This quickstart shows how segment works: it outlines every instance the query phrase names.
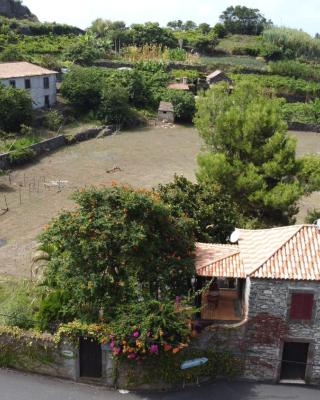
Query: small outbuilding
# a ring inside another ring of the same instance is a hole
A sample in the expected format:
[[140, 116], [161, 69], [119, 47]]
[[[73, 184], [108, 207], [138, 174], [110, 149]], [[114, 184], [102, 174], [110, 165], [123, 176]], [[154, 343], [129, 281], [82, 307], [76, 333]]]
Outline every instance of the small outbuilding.
[[173, 123], [175, 118], [174, 109], [172, 103], [170, 102], [161, 101], [159, 106], [158, 113], [158, 119], [159, 121], [163, 121]]
[[209, 85], [218, 83], [222, 81], [228, 82], [228, 83], [232, 85], [233, 83], [233, 82], [224, 72], [220, 70], [216, 70], [208, 75], [206, 78], [206, 80]]

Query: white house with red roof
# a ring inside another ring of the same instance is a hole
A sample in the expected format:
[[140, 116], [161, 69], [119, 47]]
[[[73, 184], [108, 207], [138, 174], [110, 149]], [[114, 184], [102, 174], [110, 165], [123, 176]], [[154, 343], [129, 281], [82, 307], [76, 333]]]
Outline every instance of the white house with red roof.
[[[238, 229], [233, 236], [237, 243], [226, 245], [197, 243], [196, 251], [197, 289], [205, 288], [198, 297], [198, 304], [201, 308], [198, 324], [216, 335], [216, 344], [221, 338], [219, 333], [222, 326], [227, 329], [230, 340], [229, 347], [233, 347], [236, 339], [242, 356], [245, 361], [244, 374], [245, 378], [273, 381], [284, 381], [320, 383], [320, 231], [317, 225], [296, 225], [271, 229], [253, 230]], [[210, 296], [210, 283], [214, 278], [219, 285], [219, 300], [213, 302], [214, 296]]]
[[38, 108], [50, 107], [56, 103], [56, 78], [57, 72], [26, 62], [8, 62], [6, 63], [0, 63], [0, 83], [4, 85], [27, 90], [30, 94], [33, 104], [33, 108], [37, 109]]

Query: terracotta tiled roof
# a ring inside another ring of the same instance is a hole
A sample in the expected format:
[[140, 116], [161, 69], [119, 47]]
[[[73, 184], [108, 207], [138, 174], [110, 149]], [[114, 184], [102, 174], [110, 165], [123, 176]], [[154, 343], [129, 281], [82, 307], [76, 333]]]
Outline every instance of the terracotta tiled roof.
[[240, 251], [238, 245], [226, 245], [212, 244], [196, 243], [196, 271], [199, 276], [205, 276], [209, 277], [213, 276], [226, 277], [231, 277], [244, 278], [245, 276], [243, 265], [240, 258]]
[[224, 74], [223, 71], [219, 70], [217, 70], [211, 73], [207, 76], [207, 79], [211, 79], [216, 77], [220, 75], [220, 74]]
[[172, 103], [170, 102], [161, 101], [159, 107], [159, 111], [174, 112], [174, 109]]
[[259, 230], [239, 230], [239, 237], [238, 246], [209, 245], [199, 244], [197, 246], [196, 268], [198, 275], [206, 276], [233, 277], [244, 277], [249, 276], [257, 278], [301, 280], [320, 280], [320, 230], [314, 225], [298, 225], [278, 228]]
[[190, 88], [188, 84], [184, 83], [172, 83], [168, 85], [169, 90], [170, 89], [179, 90], [184, 90], [188, 91]]
[[287, 241], [300, 229], [300, 226], [290, 226], [286, 227], [252, 230], [240, 229], [238, 230], [240, 239], [238, 243], [240, 248], [242, 260], [244, 261], [245, 271], [248, 276], [265, 262]]
[[297, 231], [289, 239], [284, 241], [280, 247], [251, 274], [251, 276], [259, 278], [287, 279], [298, 280], [320, 280], [320, 231], [315, 225], [306, 225], [304, 226], [299, 226]]
[[0, 63], [0, 79], [6, 79], [23, 77], [27, 77], [47, 75], [56, 74], [57, 72], [49, 70], [33, 64], [26, 62], [10, 62], [6, 63]]

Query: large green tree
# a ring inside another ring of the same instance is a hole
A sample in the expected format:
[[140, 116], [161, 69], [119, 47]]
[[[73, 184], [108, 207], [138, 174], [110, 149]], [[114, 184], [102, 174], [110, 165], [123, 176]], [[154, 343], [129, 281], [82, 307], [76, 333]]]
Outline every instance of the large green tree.
[[198, 101], [198, 107], [195, 122], [201, 136], [207, 145], [208, 151], [199, 155], [198, 160], [199, 166], [198, 177], [200, 182], [216, 185], [225, 193], [229, 195], [241, 208], [246, 217], [254, 219], [263, 225], [282, 225], [292, 222], [297, 210], [297, 203], [302, 195], [307, 194], [320, 187], [320, 158], [316, 156], [306, 156], [300, 159], [296, 158], [296, 141], [287, 135], [287, 127], [281, 116], [280, 100], [263, 95], [257, 87], [245, 83], [237, 85], [231, 95], [229, 90], [225, 84], [221, 84], [201, 95]]
[[267, 24], [270, 25], [272, 21], [267, 21], [265, 17], [261, 13], [258, 9], [250, 8], [243, 6], [230, 6], [221, 14], [220, 19], [223, 23], [228, 33], [236, 34], [259, 35]]
[[88, 321], [98, 321], [99, 308], [103, 308], [106, 319], [111, 320], [119, 305], [143, 300], [156, 299], [162, 300], [174, 299], [176, 295], [182, 295], [188, 292], [190, 280], [194, 273], [193, 255], [194, 245], [192, 234], [192, 222], [186, 217], [177, 219], [171, 213], [170, 207], [166, 205], [154, 194], [144, 191], [136, 191], [130, 188], [115, 186], [107, 189], [93, 189], [81, 191], [73, 195], [79, 207], [73, 211], [64, 212], [50, 224], [41, 239], [44, 248], [51, 256], [44, 278], [44, 285], [46, 292], [40, 314], [42, 321], [63, 320], [71, 320], [75, 318], [82, 318]]
[[178, 218], [186, 215], [193, 223], [193, 234], [197, 241], [204, 242], [225, 243], [236, 226], [240, 226], [242, 220], [238, 206], [232, 200], [230, 196], [218, 190], [212, 185], [208, 185], [197, 183], [193, 183], [182, 176], [175, 176], [174, 181], [164, 185], [160, 185], [156, 190], [159, 194], [162, 201], [170, 206], [173, 214]]

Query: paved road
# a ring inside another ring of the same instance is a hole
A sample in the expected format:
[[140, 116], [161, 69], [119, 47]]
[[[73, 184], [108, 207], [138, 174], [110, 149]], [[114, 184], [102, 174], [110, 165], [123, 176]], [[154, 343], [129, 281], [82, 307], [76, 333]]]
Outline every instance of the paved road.
[[121, 394], [115, 391], [109, 391], [103, 388], [69, 382], [57, 379], [25, 374], [13, 371], [0, 370], [0, 400], [114, 400], [213, 400], [319, 400], [320, 396], [320, 389], [300, 386], [269, 385], [261, 384], [220, 382], [215, 384], [206, 385], [199, 388], [186, 389], [173, 393], [143, 394]]

